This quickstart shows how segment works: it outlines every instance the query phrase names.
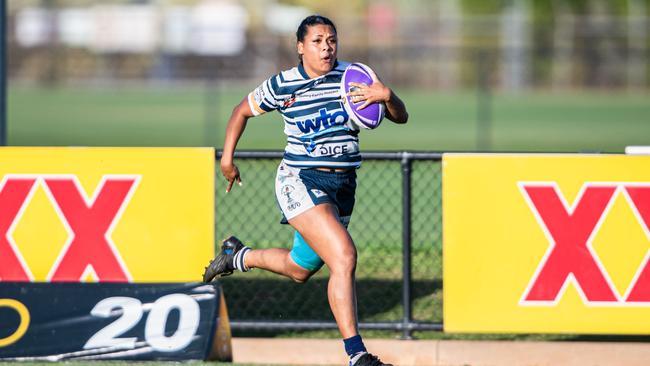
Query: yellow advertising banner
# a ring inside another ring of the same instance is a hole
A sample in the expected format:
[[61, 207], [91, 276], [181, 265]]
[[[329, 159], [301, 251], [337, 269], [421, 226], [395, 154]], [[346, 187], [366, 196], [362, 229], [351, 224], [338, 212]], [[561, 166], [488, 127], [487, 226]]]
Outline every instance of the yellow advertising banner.
[[446, 154], [443, 158], [443, 224], [444, 328], [450, 332], [496, 332], [614, 334], [650, 334], [650, 156], [541, 154]]
[[6, 147], [0, 149], [0, 281], [71, 282], [190, 282], [200, 280], [203, 267], [213, 255], [214, 199], [214, 150], [207, 148], [94, 148]]

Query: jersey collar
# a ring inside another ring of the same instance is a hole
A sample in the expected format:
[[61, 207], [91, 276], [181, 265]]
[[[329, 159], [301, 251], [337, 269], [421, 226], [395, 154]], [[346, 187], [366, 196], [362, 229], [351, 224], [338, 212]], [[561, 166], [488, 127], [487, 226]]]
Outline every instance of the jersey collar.
[[302, 62], [300, 62], [298, 66], [298, 70], [303, 78], [306, 80], [309, 80], [310, 78], [308, 74], [307, 74], [305, 70]]

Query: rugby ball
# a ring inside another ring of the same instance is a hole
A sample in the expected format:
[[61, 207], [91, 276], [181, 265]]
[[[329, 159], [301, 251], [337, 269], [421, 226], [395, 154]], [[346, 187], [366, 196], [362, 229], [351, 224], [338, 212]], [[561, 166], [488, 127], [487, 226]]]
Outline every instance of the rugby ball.
[[349, 92], [353, 91], [357, 88], [348, 84], [352, 82], [357, 83], [363, 83], [369, 85], [373, 84], [373, 78], [374, 72], [367, 65], [360, 63], [353, 63], [348, 65], [343, 74], [341, 81], [341, 94], [343, 98], [343, 106], [351, 121], [360, 128], [367, 129], [373, 129], [378, 127], [383, 119], [385, 114], [385, 105], [382, 103], [373, 103], [360, 110], [358, 108], [365, 103], [353, 101], [353, 97], [347, 95]]

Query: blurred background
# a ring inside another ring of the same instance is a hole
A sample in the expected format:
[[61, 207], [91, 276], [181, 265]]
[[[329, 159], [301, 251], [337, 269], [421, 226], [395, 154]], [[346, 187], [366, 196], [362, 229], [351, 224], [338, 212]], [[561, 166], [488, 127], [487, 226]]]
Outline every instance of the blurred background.
[[[388, 124], [361, 137], [364, 150], [412, 150], [551, 151], [622, 152], [626, 145], [650, 144], [650, 21], [650, 0], [437, 0], [341, 0], [320, 2], [296, 0], [167, 0], [153, 1], [12, 0], [7, 2], [8, 145], [158, 146], [221, 146], [224, 127], [231, 110], [249, 91], [271, 75], [296, 65], [295, 31], [301, 19], [314, 12], [328, 16], [337, 24], [340, 41], [339, 59], [368, 63], [405, 101], [412, 117], [407, 127]], [[252, 121], [239, 147], [247, 149], [282, 149], [285, 142], [279, 114], [270, 114]]]
[[[627, 145], [650, 145], [650, 0], [393, 0], [278, 1], [274, 0], [174, 0], [146, 1], [15, 0], [7, 1], [8, 145], [100, 146], [222, 146], [224, 129], [232, 108], [267, 77], [297, 64], [295, 31], [302, 18], [315, 12], [328, 16], [338, 25], [340, 60], [366, 62], [405, 101], [411, 117], [407, 125], [384, 124], [376, 130], [361, 132], [362, 151], [472, 151], [623, 152]], [[358, 200], [350, 230], [360, 250], [357, 274], [361, 322], [416, 321], [440, 330], [442, 319], [442, 250], [441, 165], [439, 157], [407, 161], [396, 155], [393, 160], [367, 159], [359, 173]], [[235, 335], [241, 335], [264, 320], [327, 322], [325, 329], [334, 328], [326, 298], [327, 269], [300, 286], [262, 271], [223, 280]], [[216, 173], [216, 238], [234, 234], [259, 248], [290, 244], [293, 232], [280, 224], [273, 200], [272, 182], [279, 157], [271, 154], [238, 160], [246, 184], [226, 198], [224, 180]], [[238, 148], [250, 150], [282, 150], [286, 142], [280, 114], [270, 113], [250, 121]], [[403, 267], [407, 258], [411, 263], [407, 274]], [[393, 329], [400, 324], [392, 323], [380, 329]], [[403, 207], [412, 196], [412, 206]]]

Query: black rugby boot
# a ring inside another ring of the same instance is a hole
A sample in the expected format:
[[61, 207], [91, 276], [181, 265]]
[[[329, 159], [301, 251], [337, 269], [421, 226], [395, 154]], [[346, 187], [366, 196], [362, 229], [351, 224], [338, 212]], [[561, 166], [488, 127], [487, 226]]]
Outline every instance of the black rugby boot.
[[205, 269], [203, 276], [203, 282], [211, 282], [218, 276], [222, 276], [220, 277], [231, 275], [235, 269], [234, 260], [235, 255], [241, 250], [245, 248], [244, 244], [233, 235], [222, 242], [220, 253], [215, 257]]
[[365, 353], [358, 357], [354, 363], [350, 362], [349, 366], [394, 366], [391, 364], [386, 364], [381, 361], [378, 357], [372, 354], [368, 353]]

